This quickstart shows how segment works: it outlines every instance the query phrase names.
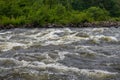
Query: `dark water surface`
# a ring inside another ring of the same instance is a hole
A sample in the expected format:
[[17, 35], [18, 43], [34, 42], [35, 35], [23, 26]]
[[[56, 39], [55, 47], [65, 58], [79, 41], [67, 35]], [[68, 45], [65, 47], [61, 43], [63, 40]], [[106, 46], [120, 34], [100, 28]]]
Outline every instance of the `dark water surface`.
[[113, 28], [115, 27], [108, 28], [104, 28], [100, 27], [102, 28], [56, 28], [44, 29], [46, 28], [40, 29], [37, 28], [33, 29], [22, 29], [16, 28], [18, 29], [2, 30], [0, 32], [0, 80], [120, 80], [120, 28]]

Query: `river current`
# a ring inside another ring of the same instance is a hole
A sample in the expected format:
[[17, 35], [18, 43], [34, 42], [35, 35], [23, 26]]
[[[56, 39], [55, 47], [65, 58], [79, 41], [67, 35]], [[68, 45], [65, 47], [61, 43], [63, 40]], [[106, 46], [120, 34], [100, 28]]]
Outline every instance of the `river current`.
[[1, 30], [0, 33], [0, 80], [120, 80], [120, 28], [113, 28], [115, 27], [108, 28], [104, 28], [100, 27], [102, 28], [44, 28], [38, 29], [40, 28], [28, 29], [18, 29], [20, 28], [5, 30]]

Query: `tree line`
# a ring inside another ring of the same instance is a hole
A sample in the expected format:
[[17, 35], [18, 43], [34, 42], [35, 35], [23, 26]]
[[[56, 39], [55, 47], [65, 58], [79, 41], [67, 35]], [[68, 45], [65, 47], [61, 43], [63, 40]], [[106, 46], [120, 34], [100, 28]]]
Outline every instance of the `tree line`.
[[2, 25], [8, 24], [19, 25], [31, 23], [36, 23], [40, 25], [49, 24], [47, 23], [64, 24], [74, 23], [72, 24], [87, 22], [91, 22], [108, 21], [120, 21], [120, 0], [0, 0], [0, 24], [4, 24]]

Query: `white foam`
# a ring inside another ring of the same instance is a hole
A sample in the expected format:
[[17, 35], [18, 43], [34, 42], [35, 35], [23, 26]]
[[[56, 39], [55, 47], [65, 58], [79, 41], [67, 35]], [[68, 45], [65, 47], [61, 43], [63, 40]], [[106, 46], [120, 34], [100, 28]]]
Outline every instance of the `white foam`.
[[[2, 62], [7, 62], [5, 63], [10, 62], [12, 62], [16, 64], [17, 65], [22, 65], [21, 61], [19, 61], [13, 58], [0, 58], [1, 63]], [[14, 67], [14, 66], [13, 65], [13, 67]]]
[[62, 72], [63, 73], [70, 72], [74, 72], [78, 74], [79, 75], [83, 74], [88, 76], [103, 77], [113, 75], [119, 74], [116, 72], [111, 72], [103, 70], [88, 69], [81, 69], [74, 67], [70, 67], [63, 65], [59, 63], [55, 63], [45, 64], [44, 62], [34, 61], [33, 62], [29, 61], [23, 61], [25, 60], [19, 61], [12, 58], [7, 59], [9, 58], [0, 58], [0, 62], [2, 60], [11, 60], [15, 62], [15, 63], [20, 65], [14, 67], [17, 67], [15, 68], [23, 67], [24, 68], [25, 67], [34, 68], [46, 70], [52, 68], [56, 70], [60, 73]]
[[103, 33], [105, 29], [108, 29], [106, 28], [95, 28], [91, 31], [96, 32]]
[[100, 43], [100, 41], [111, 42], [118, 42], [118, 39], [116, 37], [110, 36], [98, 35], [94, 36], [90, 36], [89, 39], [90, 40], [94, 40], [96, 43]]
[[10, 31], [6, 31], [8, 32], [0, 33], [0, 35], [6, 34], [10, 34], [12, 32]]
[[3, 43], [0, 45], [0, 49], [3, 51], [7, 51], [12, 49], [14, 47], [19, 47], [17, 46], [24, 47], [25, 47], [25, 44], [13, 42], [6, 42], [4, 43]]
[[59, 58], [58, 60], [64, 60], [66, 54], [71, 54], [68, 52], [64, 52], [66, 51], [60, 52], [61, 51], [58, 52]]
[[25, 67], [29, 67], [38, 68], [48, 69], [46, 68], [52, 68], [59, 71], [60, 72], [66, 72], [70, 71], [75, 72], [79, 74], [84, 74], [90, 76], [99, 76], [97, 77], [102, 76], [100, 77], [107, 75], [115, 75], [119, 73], [115, 72], [110, 72], [103, 70], [99, 70], [91, 69], [93, 70], [87, 69], [79, 69], [75, 67], [70, 67], [63, 65], [59, 63], [54, 63], [46, 64], [42, 62], [34, 61], [36, 62], [27, 62], [23, 60], [24, 61], [20, 61], [24, 64], [21, 66]]

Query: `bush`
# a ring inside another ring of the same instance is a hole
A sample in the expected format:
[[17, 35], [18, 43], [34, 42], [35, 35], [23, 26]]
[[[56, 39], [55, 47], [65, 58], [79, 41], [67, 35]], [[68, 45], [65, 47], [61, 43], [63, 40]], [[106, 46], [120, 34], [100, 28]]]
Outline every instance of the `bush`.
[[120, 21], [120, 17], [113, 17], [109, 20], [112, 21]]
[[91, 7], [85, 11], [89, 17], [93, 18], [94, 21], [105, 21], [110, 19], [109, 14], [109, 12], [105, 10], [98, 7]]
[[7, 24], [20, 25], [27, 23], [26, 17], [24, 16], [22, 16], [14, 18], [15, 17], [10, 18], [5, 16], [2, 16], [1, 20], [0, 18], [0, 24], [6, 25]]
[[51, 9], [49, 14], [50, 16], [49, 20], [51, 24], [52, 23], [60, 24], [64, 24], [68, 23], [68, 18], [70, 14], [69, 15], [69, 11], [67, 11], [65, 7], [63, 5], [59, 4], [60, 5], [56, 5], [53, 9]]
[[[120, 8], [118, 4], [117, 3], [114, 9], [113, 6], [111, 10], [107, 9], [107, 6], [109, 7], [111, 6], [110, 4], [105, 7], [105, 6], [102, 5], [98, 7], [90, 7], [92, 6], [96, 6], [100, 2], [102, 1], [96, 0], [99, 2], [93, 1], [89, 1], [89, 2], [82, 0], [63, 0], [30, 0], [32, 1], [26, 0], [12, 0], [8, 2], [8, 0], [0, 0], [0, 24], [11, 24], [18, 25], [30, 23], [36, 23], [41, 25], [45, 25], [49, 23], [62, 24], [68, 24], [72, 23], [74, 24], [87, 22], [100, 21], [120, 21], [119, 14], [120, 12], [119, 9]], [[116, 11], [114, 12], [119, 15], [115, 15], [116, 17], [112, 16], [110, 18], [109, 13], [110, 12], [114, 11], [112, 12]], [[89, 5], [92, 4], [88, 2], [97, 3], [96, 5]], [[108, 1], [103, 2], [101, 3], [107, 4], [110, 2]], [[106, 9], [109, 11], [104, 10]], [[119, 3], [119, 1], [116, 2]], [[118, 18], [115, 18], [117, 17], [118, 16]], [[110, 3], [112, 3], [111, 1]], [[117, 6], [118, 8], [116, 8]]]
[[37, 23], [42, 25], [48, 22], [49, 16], [49, 9], [48, 9], [46, 5], [46, 7], [44, 6], [42, 7], [41, 7], [37, 10], [31, 10], [29, 14], [28, 15], [28, 20], [30, 20], [30, 23]]

